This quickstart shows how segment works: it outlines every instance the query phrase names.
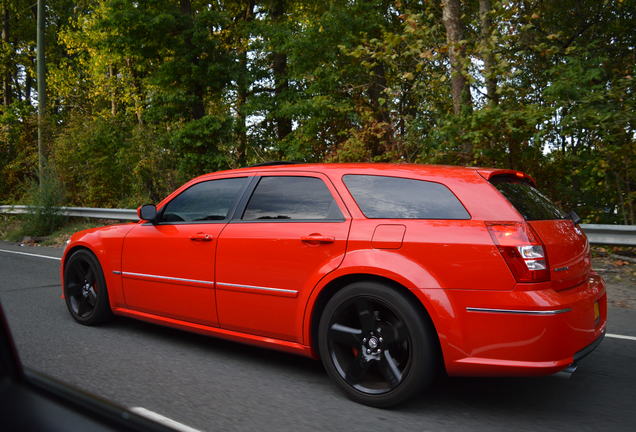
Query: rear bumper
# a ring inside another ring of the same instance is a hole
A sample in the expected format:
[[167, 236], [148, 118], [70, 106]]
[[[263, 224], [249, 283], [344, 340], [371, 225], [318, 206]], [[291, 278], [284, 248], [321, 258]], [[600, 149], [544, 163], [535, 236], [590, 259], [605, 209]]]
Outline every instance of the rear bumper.
[[576, 353], [573, 357], [574, 363], [576, 363], [593, 352], [601, 343], [605, 336], [605, 330], [603, 330], [600, 336], [589, 345], [584, 348]]
[[[433, 320], [439, 335], [446, 368], [449, 375], [478, 376], [520, 376], [553, 374], [566, 368], [579, 360], [596, 348], [604, 336], [607, 316], [605, 284], [600, 276], [593, 273], [585, 283], [571, 289], [559, 292], [549, 289], [530, 291], [510, 291], [506, 292], [469, 290], [423, 290], [434, 310]], [[598, 305], [599, 318], [595, 320], [595, 304]], [[430, 301], [432, 296], [437, 296], [437, 301]], [[442, 291], [443, 301], [440, 297]]]

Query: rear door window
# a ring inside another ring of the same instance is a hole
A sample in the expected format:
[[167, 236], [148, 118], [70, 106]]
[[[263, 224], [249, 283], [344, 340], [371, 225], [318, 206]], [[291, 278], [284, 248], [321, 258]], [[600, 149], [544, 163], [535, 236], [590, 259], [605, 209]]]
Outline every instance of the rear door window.
[[288, 220], [345, 220], [329, 190], [321, 179], [313, 177], [291, 176], [272, 176], [261, 178], [248, 203], [242, 218], [247, 221]]
[[526, 181], [508, 176], [495, 176], [490, 181], [508, 200], [525, 219], [529, 221], [540, 220], [547, 220], [566, 219], [565, 213], [554, 204], [544, 195]]
[[470, 215], [454, 194], [444, 185], [434, 182], [394, 177], [366, 175], [344, 175], [343, 180], [361, 210], [367, 218], [414, 219], [470, 219]]

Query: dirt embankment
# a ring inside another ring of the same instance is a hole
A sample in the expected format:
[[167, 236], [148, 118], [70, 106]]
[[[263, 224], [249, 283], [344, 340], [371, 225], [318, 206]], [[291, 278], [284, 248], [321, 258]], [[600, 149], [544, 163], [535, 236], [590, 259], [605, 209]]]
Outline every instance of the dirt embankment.
[[593, 247], [593, 252], [592, 264], [594, 269], [603, 277], [607, 284], [608, 302], [608, 307], [615, 307], [636, 310], [636, 248], [625, 248], [617, 249], [601, 247]]

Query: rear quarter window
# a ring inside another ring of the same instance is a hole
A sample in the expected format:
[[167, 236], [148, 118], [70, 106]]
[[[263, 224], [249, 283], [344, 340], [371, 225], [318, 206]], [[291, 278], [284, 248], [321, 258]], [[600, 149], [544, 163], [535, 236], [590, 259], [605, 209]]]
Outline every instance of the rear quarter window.
[[365, 175], [344, 175], [343, 181], [361, 210], [367, 218], [412, 219], [471, 219], [469, 214], [454, 194], [445, 186], [439, 183], [396, 177]]
[[560, 209], [548, 198], [525, 180], [513, 178], [508, 176], [495, 176], [490, 181], [527, 221], [541, 220], [545, 220], [566, 219], [565, 213]]

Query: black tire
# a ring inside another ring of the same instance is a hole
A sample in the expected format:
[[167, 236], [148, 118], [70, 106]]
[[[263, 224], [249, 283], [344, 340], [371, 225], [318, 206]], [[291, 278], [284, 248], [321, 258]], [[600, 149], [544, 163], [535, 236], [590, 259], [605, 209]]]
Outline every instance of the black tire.
[[81, 249], [71, 255], [64, 268], [64, 294], [68, 310], [76, 321], [85, 325], [97, 325], [111, 320], [113, 316], [109, 303], [106, 285], [102, 269], [96, 257], [89, 250]]
[[319, 354], [326, 371], [344, 393], [354, 401], [374, 407], [383, 408], [394, 406], [410, 398], [427, 387], [435, 377], [438, 353], [434, 331], [427, 318], [410, 300], [391, 286], [372, 281], [362, 281], [353, 283], [339, 290], [328, 302], [322, 314], [318, 329]]

